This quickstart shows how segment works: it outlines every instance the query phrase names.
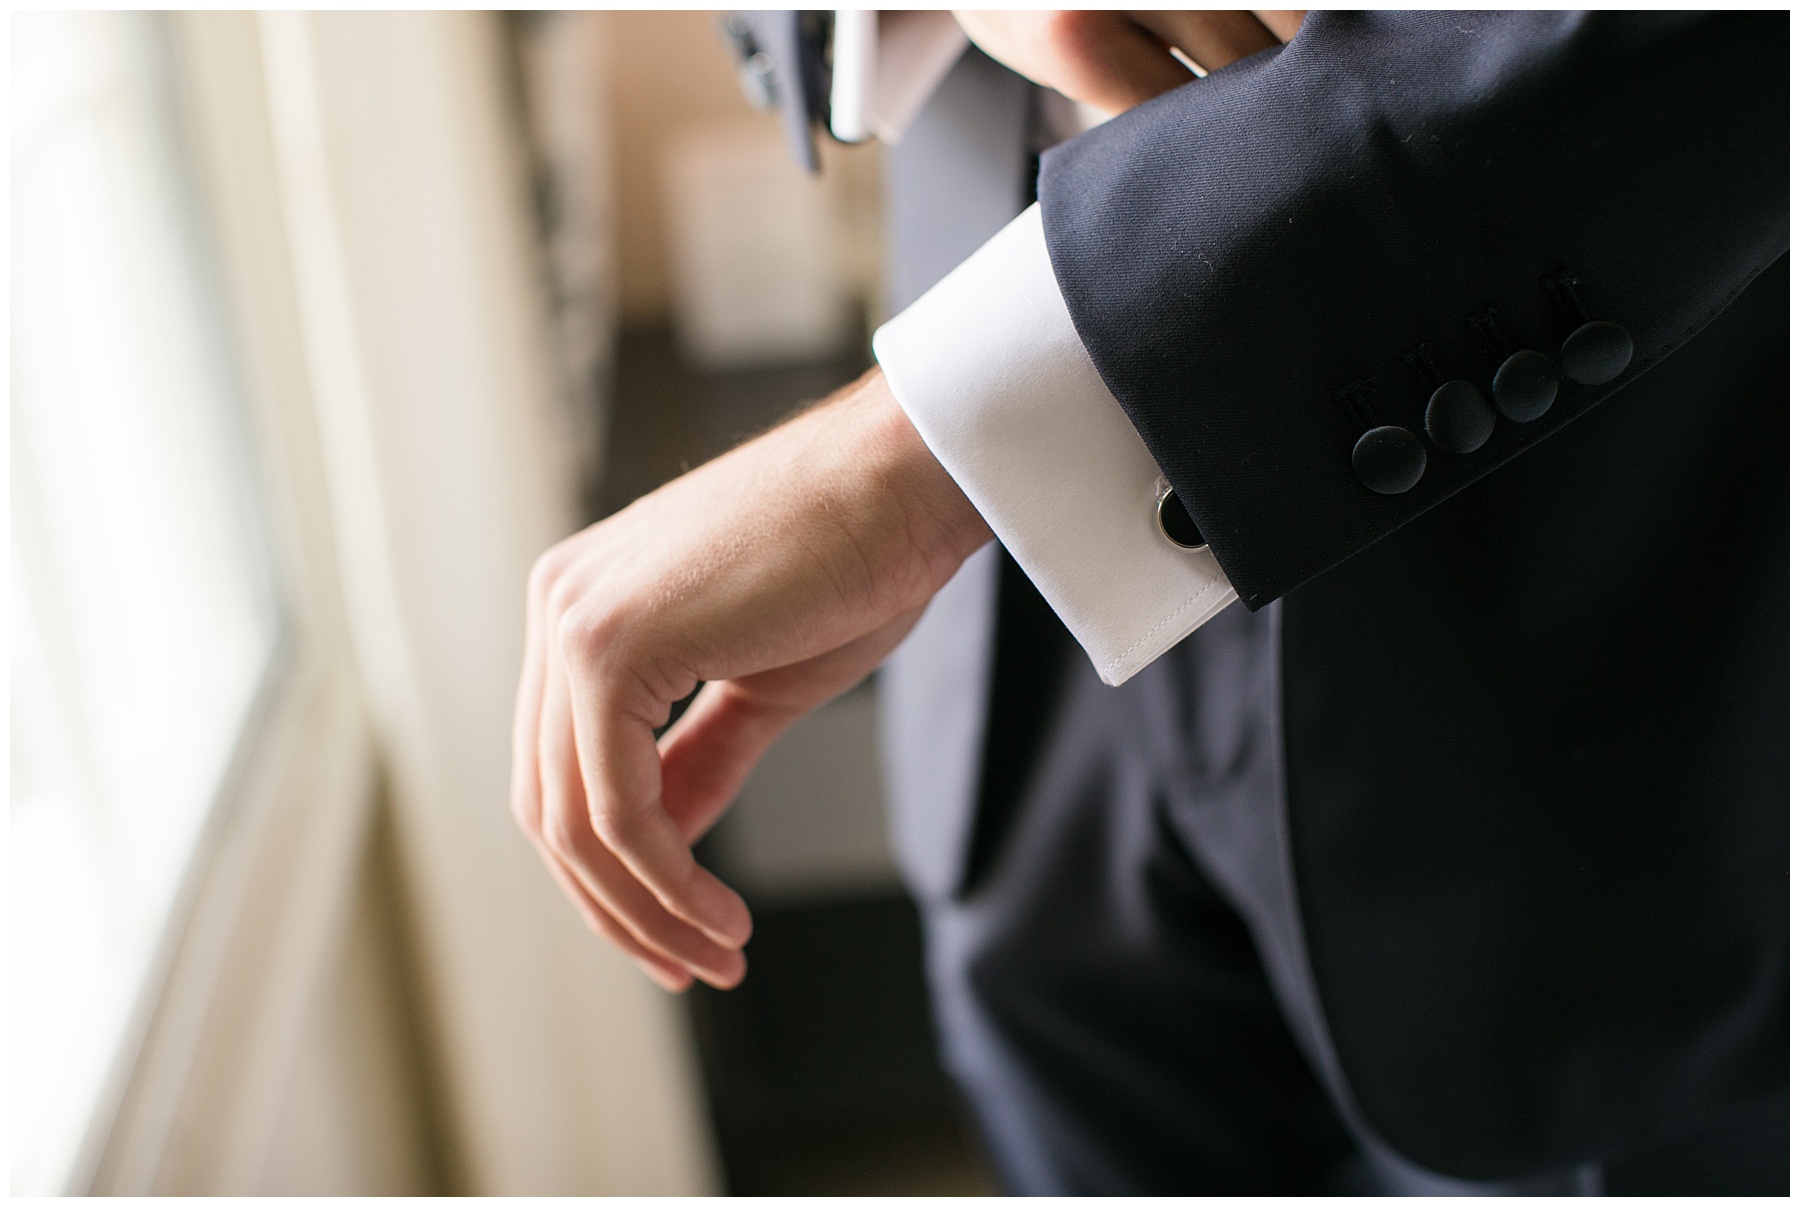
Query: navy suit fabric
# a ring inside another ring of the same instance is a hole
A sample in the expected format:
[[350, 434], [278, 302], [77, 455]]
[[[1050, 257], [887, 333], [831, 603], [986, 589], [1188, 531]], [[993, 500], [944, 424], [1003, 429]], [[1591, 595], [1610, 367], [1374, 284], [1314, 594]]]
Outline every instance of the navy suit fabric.
[[[1313, 14], [1292, 43], [1157, 99], [1046, 155], [1038, 187], [1056, 277], [1089, 353], [1253, 610], [1279, 599], [1279, 769], [1300, 943], [1345, 1095], [1372, 1130], [1413, 1162], [1469, 1179], [1515, 1178], [1615, 1155], [1787, 1084], [1787, 28], [1785, 15], [1381, 14]], [[1470, 322], [1492, 314], [1507, 345], [1551, 354], [1586, 316], [1624, 324], [1637, 350], [1621, 378], [1593, 388], [1565, 379], [1551, 411], [1530, 424], [1501, 420], [1485, 446], [1461, 455], [1432, 445], [1422, 423], [1429, 387], [1406, 364], [1423, 344], [1445, 376], [1487, 382], [1502, 354]], [[1399, 495], [1374, 494], [1351, 473], [1350, 450], [1363, 425], [1339, 396], [1358, 381], [1377, 421], [1417, 433], [1429, 459], [1419, 485]], [[1545, 289], [1557, 277], [1576, 282], [1576, 302]]]
[[[1106, 383], [1136, 424], [1247, 604], [1257, 608], [1367, 547], [1643, 375], [1713, 319], [1787, 248], [1787, 40], [1783, 15], [1325, 14], [1311, 16], [1292, 43], [1160, 97], [1045, 155], [1039, 190], [1053, 265], [1075, 323]], [[1536, 424], [1503, 424], [1476, 454], [1434, 454], [1417, 489], [1388, 497], [1364, 489], [1350, 472], [1349, 446], [1362, 429], [1333, 401], [1336, 389], [1370, 379], [1379, 421], [1421, 430], [1426, 394], [1402, 358], [1427, 343], [1447, 376], [1485, 380], [1497, 366], [1466, 321], [1490, 306], [1514, 343], [1554, 353], [1571, 328], [1540, 282], [1560, 267], [1573, 270], [1593, 317], [1625, 323], [1639, 349], [1624, 377], [1595, 390], [1566, 383], [1554, 409]]]

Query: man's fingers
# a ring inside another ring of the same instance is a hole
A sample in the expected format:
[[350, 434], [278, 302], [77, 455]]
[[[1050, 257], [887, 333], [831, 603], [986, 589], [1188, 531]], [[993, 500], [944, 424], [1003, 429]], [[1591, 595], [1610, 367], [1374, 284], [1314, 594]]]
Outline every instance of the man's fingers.
[[1283, 43], [1290, 42], [1297, 34], [1306, 15], [1306, 10], [1252, 10], [1253, 14]]
[[537, 749], [545, 681], [545, 652], [541, 634], [549, 587], [557, 570], [557, 550], [550, 551], [534, 566], [528, 591], [525, 654], [514, 718], [511, 805], [513, 816], [559, 886], [591, 930], [622, 950], [654, 981], [670, 993], [686, 992], [694, 978], [685, 968], [650, 950], [614, 919], [547, 846], [543, 840], [542, 806]]
[[743, 976], [744, 960], [737, 943], [721, 944], [663, 906], [602, 840], [592, 824], [587, 794], [577, 755], [567, 682], [554, 662], [547, 670], [537, 755], [543, 804], [542, 841], [588, 893], [644, 947], [714, 985], [726, 988]]
[[734, 680], [708, 683], [676, 724], [661, 739], [663, 805], [686, 843], [692, 844], [705, 834], [732, 802], [760, 758], [793, 720], [796, 714], [763, 706], [746, 694]]
[[545, 648], [542, 636], [543, 614], [550, 581], [556, 569], [551, 553], [545, 553], [531, 571], [527, 594], [525, 650], [515, 711], [512, 739], [511, 808], [516, 822], [535, 843], [541, 829], [541, 810], [537, 752], [540, 713], [544, 692]]
[[1086, 10], [1068, 10], [1052, 14], [1045, 31], [1050, 44], [1047, 50], [1070, 70], [1069, 84], [1080, 92], [1067, 94], [1112, 113], [1122, 112], [1192, 80], [1193, 75], [1169, 55], [1166, 45], [1144, 27], [1121, 14]]
[[639, 945], [661, 960], [672, 963], [720, 989], [731, 987], [742, 979], [746, 962], [741, 950], [720, 945], [683, 920], [669, 913], [593, 833], [584, 814], [561, 820], [547, 811], [546, 845], [583, 888], [602, 906], [603, 914], [595, 920], [610, 934], [605, 918], [615, 920], [634, 942], [627, 950]]
[[662, 805], [662, 766], [651, 721], [617, 699], [617, 692], [590, 682], [576, 684], [581, 694], [575, 716], [577, 756], [594, 832], [669, 913], [695, 927], [717, 944], [736, 949], [748, 941], [752, 927], [748, 909], [738, 895], [694, 859], [689, 845]]
[[651, 951], [621, 925], [590, 895], [576, 878], [544, 844], [539, 837], [534, 836], [533, 844], [554, 879], [591, 929], [624, 952], [657, 983], [672, 993], [681, 993], [691, 986], [693, 977], [686, 969]]
[[1031, 80], [1114, 115], [1191, 80], [1192, 74], [1173, 59], [1159, 38], [1116, 11], [1064, 10], [1038, 14], [958, 10], [954, 16], [977, 47]]
[[544, 554], [532, 571], [527, 596], [525, 655], [514, 718], [511, 800], [512, 814], [554, 879], [590, 929], [623, 951], [655, 982], [671, 993], [683, 993], [692, 985], [693, 975], [680, 965], [650, 950], [609, 914], [544, 842], [538, 750], [540, 722], [545, 685], [544, 617], [550, 586], [559, 570], [559, 549]]
[[1129, 17], [1171, 46], [1179, 48], [1185, 55], [1207, 71], [1215, 70], [1247, 56], [1281, 44], [1271, 30], [1247, 10], [1146, 10], [1129, 12]]
[[1304, 10], [1270, 10], [1253, 14], [1250, 10], [1121, 11], [1065, 10], [1038, 12], [956, 10], [954, 15], [974, 43], [991, 56], [1034, 81], [1113, 115], [1192, 81], [1192, 74], [1169, 53], [1171, 47], [1208, 72], [1288, 40], [1299, 27]]
[[911, 630], [923, 608], [906, 612], [873, 631], [824, 654], [787, 666], [734, 680], [710, 682], [661, 741], [663, 806], [688, 844], [697, 841], [731, 803], [760, 758], [794, 721], [862, 681]]

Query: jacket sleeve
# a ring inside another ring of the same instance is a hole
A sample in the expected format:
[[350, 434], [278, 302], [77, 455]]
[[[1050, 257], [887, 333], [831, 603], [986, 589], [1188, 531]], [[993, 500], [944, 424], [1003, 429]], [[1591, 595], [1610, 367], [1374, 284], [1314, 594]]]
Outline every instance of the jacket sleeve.
[[1125, 411], [1243, 600], [1258, 608], [1352, 555], [1528, 448], [1647, 371], [1706, 324], [1787, 248], [1787, 17], [1783, 14], [1312, 14], [1292, 42], [1170, 93], [1046, 154], [1038, 186], [1050, 259], [1073, 324], [1103, 382]]

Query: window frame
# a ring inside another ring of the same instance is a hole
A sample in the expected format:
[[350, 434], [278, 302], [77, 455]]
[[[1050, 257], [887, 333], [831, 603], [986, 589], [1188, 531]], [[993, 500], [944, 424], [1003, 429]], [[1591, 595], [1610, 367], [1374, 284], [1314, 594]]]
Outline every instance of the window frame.
[[[505, 815], [507, 733], [529, 559], [575, 524], [578, 466], [554, 369], [554, 343], [500, 16], [481, 13], [169, 13], [175, 71], [267, 510], [271, 556], [289, 618], [284, 660], [194, 856], [157, 965], [65, 1193], [257, 1193], [314, 1012], [334, 971], [377, 808], [391, 815], [429, 1049], [459, 1190], [477, 1193], [709, 1193], [720, 1184], [697, 1069], [680, 1007], [584, 930]], [[443, 536], [472, 489], [485, 501], [482, 525]], [[413, 156], [369, 155], [369, 130], [378, 124]], [[434, 395], [434, 375], [449, 371], [459, 397]], [[435, 222], [436, 244], [414, 238], [419, 221]], [[432, 444], [449, 424], [462, 424], [455, 442]]]
[[320, 489], [323, 471], [303, 374], [291, 285], [266, 133], [255, 120], [264, 110], [251, 24], [192, 14], [160, 14], [181, 142], [198, 196], [200, 243], [219, 298], [230, 372], [243, 406], [240, 414], [278, 612], [275, 647], [192, 849], [104, 1085], [61, 1186], [33, 1188], [71, 1193], [143, 1192], [193, 1177], [222, 1184], [253, 1182], [284, 1071], [283, 1059], [333, 952], [378, 791], [378, 763], [341, 607], [329, 521]]

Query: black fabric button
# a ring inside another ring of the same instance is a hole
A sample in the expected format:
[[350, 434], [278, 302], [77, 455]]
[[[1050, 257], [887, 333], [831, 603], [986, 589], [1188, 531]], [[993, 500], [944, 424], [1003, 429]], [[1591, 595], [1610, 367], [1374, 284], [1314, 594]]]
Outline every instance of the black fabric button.
[[1382, 426], [1368, 430], [1358, 440], [1352, 452], [1352, 468], [1358, 480], [1371, 491], [1389, 495], [1404, 493], [1417, 484], [1425, 469], [1426, 453], [1422, 444], [1409, 430], [1396, 426]]
[[1164, 493], [1158, 504], [1158, 520], [1165, 537], [1178, 547], [1189, 550], [1199, 549], [1205, 545], [1205, 538], [1187, 511], [1176, 493], [1171, 489]]
[[1559, 384], [1559, 372], [1552, 359], [1539, 351], [1525, 350], [1514, 353], [1503, 362], [1494, 377], [1493, 390], [1495, 403], [1500, 413], [1513, 422], [1522, 423], [1532, 422], [1544, 415], [1555, 401]]
[[1561, 356], [1562, 371], [1573, 380], [1584, 385], [1601, 385], [1619, 376], [1630, 362], [1634, 349], [1632, 338], [1627, 330], [1618, 324], [1604, 321], [1592, 321], [1581, 326], [1570, 335], [1562, 347]]
[[1496, 415], [1477, 385], [1469, 381], [1460, 379], [1448, 382], [1436, 389], [1428, 402], [1425, 417], [1426, 430], [1433, 442], [1447, 451], [1462, 454], [1472, 452], [1481, 447], [1491, 435], [1496, 423]]

